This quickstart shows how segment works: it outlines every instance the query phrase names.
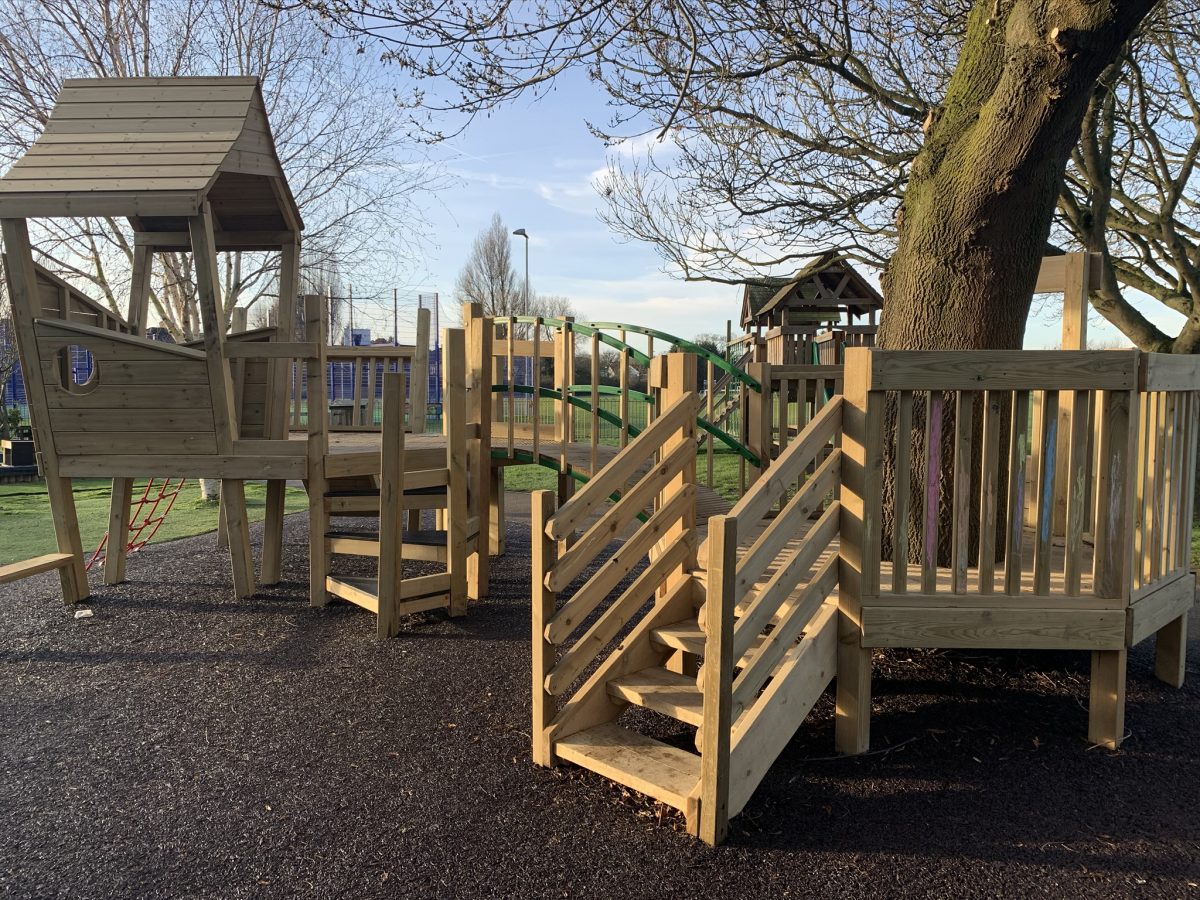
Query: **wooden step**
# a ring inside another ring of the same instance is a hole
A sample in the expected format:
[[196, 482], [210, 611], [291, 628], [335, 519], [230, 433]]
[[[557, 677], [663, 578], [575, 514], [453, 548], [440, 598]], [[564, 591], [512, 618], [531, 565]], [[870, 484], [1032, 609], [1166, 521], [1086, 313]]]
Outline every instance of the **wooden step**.
[[[436, 574], [403, 579], [400, 586], [400, 603], [396, 610], [401, 616], [449, 606], [450, 577], [448, 573]], [[335, 596], [353, 603], [377, 614], [379, 610], [378, 583], [374, 578], [343, 576], [327, 576], [326, 581], [326, 590]]]
[[[705, 635], [697, 621], [691, 619], [655, 629], [652, 633], [653, 640], [664, 648], [684, 651], [700, 657], [704, 657]], [[737, 663], [737, 667], [744, 667], [768, 636], [760, 633], [741, 660]]]
[[573, 763], [686, 812], [688, 798], [697, 786], [700, 776], [700, 757], [613, 723], [605, 723], [554, 743], [554, 752], [559, 758]]
[[694, 677], [671, 672], [662, 667], [652, 667], [608, 682], [607, 689], [612, 696], [667, 715], [687, 724], [699, 726], [703, 719], [703, 699]]
[[684, 651], [699, 656], [703, 656], [705, 645], [705, 634], [695, 619], [690, 619], [654, 629], [652, 633], [653, 640], [661, 646], [666, 648]]

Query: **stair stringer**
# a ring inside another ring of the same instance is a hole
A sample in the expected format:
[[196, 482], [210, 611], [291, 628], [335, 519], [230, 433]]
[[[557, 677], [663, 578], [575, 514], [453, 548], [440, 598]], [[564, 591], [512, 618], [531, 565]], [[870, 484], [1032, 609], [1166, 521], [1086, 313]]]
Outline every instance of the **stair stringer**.
[[768, 771], [836, 674], [837, 647], [838, 599], [836, 593], [823, 604], [811, 621], [804, 638], [787, 652], [766, 688], [734, 724], [731, 742], [728, 814], [731, 818], [741, 812]]
[[552, 755], [555, 742], [597, 725], [615, 720], [629, 706], [610, 695], [606, 686], [610, 680], [648, 668], [662, 665], [676, 652], [653, 642], [652, 633], [655, 628], [694, 617], [698, 600], [696, 580], [690, 575], [679, 579], [637, 624], [626, 637], [559, 710], [547, 731]]

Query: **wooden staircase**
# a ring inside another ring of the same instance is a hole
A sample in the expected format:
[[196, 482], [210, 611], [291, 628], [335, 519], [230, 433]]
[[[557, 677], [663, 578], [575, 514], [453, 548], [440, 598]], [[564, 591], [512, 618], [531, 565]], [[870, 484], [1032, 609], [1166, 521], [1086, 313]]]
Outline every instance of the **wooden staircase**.
[[[533, 756], [540, 765], [573, 762], [684, 812], [689, 830], [711, 844], [723, 840], [728, 818], [740, 812], [769, 768], [836, 673], [838, 552], [832, 547], [842, 512], [838, 501], [840, 400], [828, 404], [727, 516], [712, 517], [703, 554], [694, 521], [694, 418], [699, 398], [681, 389], [674, 404], [557, 512], [549, 491], [535, 495], [533, 549]], [[640, 706], [695, 728], [695, 752], [664, 743], [621, 723], [628, 708]], [[635, 521], [635, 497], [656, 496], [655, 511], [580, 585], [568, 591], [605, 547]], [[657, 463], [576, 538], [575, 531], [604, 504], [604, 499], [657, 450]], [[663, 360], [666, 385], [694, 385], [683, 354]], [[627, 574], [635, 575], [628, 587], [619, 587]]]

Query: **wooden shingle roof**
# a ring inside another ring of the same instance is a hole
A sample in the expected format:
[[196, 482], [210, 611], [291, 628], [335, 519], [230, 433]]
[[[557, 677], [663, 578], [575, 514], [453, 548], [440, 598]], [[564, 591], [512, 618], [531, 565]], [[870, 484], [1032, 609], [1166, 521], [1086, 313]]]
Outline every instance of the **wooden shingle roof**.
[[0, 180], [0, 218], [75, 216], [127, 216], [139, 231], [175, 231], [208, 200], [221, 231], [298, 231], [303, 226], [276, 152], [257, 77], [184, 77], [74, 79], [65, 81], [41, 136]]
[[780, 307], [811, 311], [816, 318], [835, 316], [842, 309], [858, 317], [883, 307], [883, 297], [838, 251], [826, 251], [791, 277], [765, 277], [746, 282], [743, 292], [742, 325], [748, 328]]

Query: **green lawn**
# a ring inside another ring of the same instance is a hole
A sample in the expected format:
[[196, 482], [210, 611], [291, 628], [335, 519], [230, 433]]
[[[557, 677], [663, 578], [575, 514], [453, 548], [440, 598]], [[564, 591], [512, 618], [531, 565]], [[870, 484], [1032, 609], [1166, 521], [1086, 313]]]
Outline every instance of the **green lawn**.
[[[0, 565], [57, 550], [54, 538], [48, 497], [43, 482], [0, 485]], [[155, 543], [196, 535], [216, 530], [219, 505], [200, 501], [198, 482], [189, 480], [177, 498], [174, 506], [155, 536]], [[107, 528], [111, 482], [103, 479], [76, 479], [75, 496], [84, 550], [89, 555], [99, 544]], [[248, 515], [251, 521], [261, 521], [264, 514], [265, 483], [246, 482]], [[289, 488], [286, 506], [288, 513], [307, 509], [306, 494], [301, 490]], [[137, 481], [134, 492], [135, 500], [141, 496], [145, 481]]]

